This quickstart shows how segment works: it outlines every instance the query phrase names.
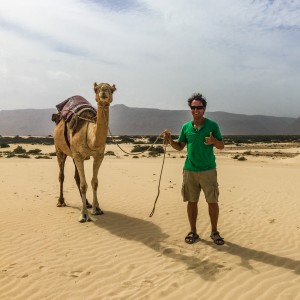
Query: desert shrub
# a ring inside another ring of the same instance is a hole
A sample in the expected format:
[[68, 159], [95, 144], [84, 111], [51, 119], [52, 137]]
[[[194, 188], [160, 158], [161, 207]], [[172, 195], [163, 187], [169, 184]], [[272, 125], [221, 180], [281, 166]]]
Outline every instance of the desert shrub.
[[57, 155], [56, 152], [52, 152], [47, 155], [51, 156], [56, 156]]
[[0, 143], [0, 148], [6, 148], [10, 147], [10, 145], [6, 143]]
[[151, 147], [151, 151], [155, 152], [156, 153], [164, 153], [164, 148], [161, 146], [155, 146], [157, 147], [153, 146], [155, 147]]
[[16, 154], [12, 152], [8, 152], [6, 158], [9, 158], [17, 156], [16, 155]]
[[153, 151], [149, 151], [149, 156], [155, 157], [159, 155], [157, 153]]
[[134, 145], [133, 149], [131, 151], [132, 153], [137, 152], [142, 152], [148, 149], [150, 147], [148, 146]]
[[119, 137], [121, 138], [120, 142], [123, 143], [133, 143], [136, 141], [131, 137], [126, 135], [124, 136]]
[[51, 159], [51, 157], [46, 155], [39, 155], [34, 158], [38, 159]]
[[107, 136], [106, 140], [106, 144], [110, 144], [114, 143], [113, 140], [113, 138], [109, 136]]
[[237, 154], [232, 157], [234, 159], [238, 159], [240, 156]]
[[251, 155], [253, 153], [250, 151], [246, 151], [242, 153], [245, 155]]
[[238, 158], [239, 161], [243, 161], [248, 160], [244, 157], [242, 156]]
[[26, 150], [21, 146], [17, 146], [17, 148], [16, 148], [12, 151], [16, 154], [21, 154], [26, 153]]
[[139, 158], [139, 156], [135, 156], [137, 155], [133, 156], [133, 158]]
[[18, 144], [33, 144], [31, 145], [38, 144], [53, 145], [54, 143], [53, 137], [35, 137], [31, 136], [25, 137], [21, 137], [17, 135], [13, 137], [0, 137], [0, 141], [1, 143]]
[[106, 151], [105, 155], [111, 156], [115, 156], [115, 153], [112, 151]]
[[158, 155], [156, 154], [164, 153], [164, 148], [161, 146], [153, 146], [149, 148], [149, 146], [147, 145], [141, 146], [143, 145], [134, 145], [133, 149], [131, 151], [132, 153], [137, 152], [143, 152], [147, 150], [148, 148], [149, 152], [149, 153], [151, 156], [150, 152], [152, 152], [152, 156], [154, 154]]
[[29, 158], [31, 157], [27, 154], [18, 154], [17, 157], [20, 158]]
[[41, 153], [43, 151], [39, 149], [33, 149], [26, 152], [29, 154], [31, 154], [36, 155]]

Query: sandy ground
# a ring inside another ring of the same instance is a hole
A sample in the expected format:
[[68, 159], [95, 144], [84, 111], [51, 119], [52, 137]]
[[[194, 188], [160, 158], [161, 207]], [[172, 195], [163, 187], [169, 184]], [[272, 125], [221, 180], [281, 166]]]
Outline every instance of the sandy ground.
[[[154, 158], [125, 156], [115, 145], [108, 145], [106, 150], [114, 151], [118, 156], [106, 156], [99, 172], [99, 185], [100, 206], [106, 214], [92, 217], [94, 222], [81, 224], [77, 220], [80, 214], [81, 202], [73, 177], [74, 169], [72, 161], [68, 159], [66, 164], [65, 197], [68, 207], [56, 208], [59, 190], [57, 159], [28, 159], [0, 157], [1, 175], [0, 179], [1, 201], [0, 240], [0, 299], [181, 299], [234, 299], [289, 300], [300, 299], [300, 156], [291, 157], [250, 155], [245, 162], [231, 158], [238, 151], [233, 147], [228, 147], [224, 153], [217, 153], [217, 160], [220, 189], [220, 212], [219, 229], [226, 242], [225, 246], [217, 246], [212, 243], [206, 202], [202, 196], [199, 207], [198, 229], [202, 241], [191, 245], [185, 243], [184, 238], [189, 229], [185, 206], [180, 195], [184, 154], [172, 151], [167, 152], [161, 183], [161, 190], [154, 216], [149, 218], [157, 192], [160, 171], [163, 160], [162, 156]], [[44, 153], [54, 152], [54, 146], [26, 145], [26, 149], [42, 149]], [[89, 183], [91, 179], [92, 159], [86, 162], [86, 175]], [[299, 149], [291, 146], [279, 151], [299, 154]], [[88, 199], [92, 199], [92, 192], [89, 184]], [[124, 145], [125, 149], [130, 150], [133, 145]]]

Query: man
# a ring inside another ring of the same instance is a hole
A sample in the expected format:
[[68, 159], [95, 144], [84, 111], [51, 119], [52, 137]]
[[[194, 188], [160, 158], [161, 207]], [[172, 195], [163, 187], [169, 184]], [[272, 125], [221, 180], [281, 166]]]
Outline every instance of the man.
[[213, 148], [224, 149], [224, 143], [217, 123], [209, 119], [204, 117], [207, 101], [201, 94], [197, 93], [191, 96], [188, 100], [188, 104], [191, 110], [193, 119], [183, 125], [179, 136], [178, 141], [174, 141], [171, 136], [170, 132], [166, 131], [164, 137], [165, 143], [169, 144], [176, 150], [181, 151], [187, 144], [187, 156], [184, 164], [182, 192], [183, 200], [187, 202], [187, 212], [190, 225], [190, 231], [185, 238], [185, 242], [189, 244], [194, 243], [200, 239], [196, 227], [198, 211], [198, 203], [201, 190], [203, 190], [208, 205], [208, 209], [211, 223], [211, 238], [216, 245], [224, 245], [224, 240], [220, 235], [217, 228], [219, 213], [218, 197], [219, 195], [215, 157]]

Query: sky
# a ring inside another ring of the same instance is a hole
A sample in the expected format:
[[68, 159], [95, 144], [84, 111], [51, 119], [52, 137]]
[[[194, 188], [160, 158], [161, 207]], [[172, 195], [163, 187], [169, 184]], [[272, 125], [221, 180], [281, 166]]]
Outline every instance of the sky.
[[221, 111], [251, 115], [262, 115], [300, 118], [300, 0], [114, 0], [0, 0], [0, 110], [55, 108], [56, 104], [74, 95], [80, 95], [95, 105], [93, 83], [105, 82], [116, 85], [113, 104], [123, 104], [127, 106], [176, 110], [188, 109], [187, 100], [193, 93], [200, 92], [207, 98], [207, 111]]

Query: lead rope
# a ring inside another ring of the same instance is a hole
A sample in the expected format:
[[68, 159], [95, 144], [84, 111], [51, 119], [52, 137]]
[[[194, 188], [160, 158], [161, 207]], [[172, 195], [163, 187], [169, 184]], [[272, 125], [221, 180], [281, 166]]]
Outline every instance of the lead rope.
[[165, 159], [166, 151], [167, 144], [165, 144], [164, 147], [164, 153], [162, 165], [160, 173], [158, 188], [156, 199], [155, 199], [153, 208], [149, 216], [150, 217], [152, 217], [155, 211], [156, 204], [160, 194], [160, 187], [162, 175]]
[[[117, 145], [120, 150], [129, 155], [134, 155], [141, 154], [147, 151], [156, 144], [158, 140], [164, 133], [169, 132], [168, 130], [164, 130], [161, 134], [160, 133], [154, 143], [145, 150], [138, 153], [129, 153], [120, 147], [120, 146], [115, 140], [113, 136], [109, 127], [108, 125], [108, 130], [112, 139], [113, 142]], [[156, 204], [160, 194], [160, 187], [163, 169], [166, 155], [166, 150], [167, 144], [164, 144], [164, 153], [163, 160], [161, 168], [158, 186], [158, 189], [156, 199], [155, 199], [153, 208], [149, 216], [150, 217], [152, 217], [155, 211]], [[104, 112], [103, 114], [104, 118], [105, 118]]]
[[114, 137], [111, 132], [110, 128], [108, 126], [108, 130], [112, 139], [113, 143], [115, 143], [120, 150], [129, 155], [137, 155], [142, 154], [149, 150], [156, 144], [159, 139], [164, 133], [165, 131], [159, 134], [158, 136], [152, 145], [151, 145], [146, 149], [140, 152], [138, 152], [130, 153], [121, 148], [121, 146], [116, 142]]
[[[164, 144], [164, 152], [162, 164], [160, 174], [158, 186], [158, 189], [156, 199], [155, 199], [153, 208], [149, 216], [150, 217], [152, 217], [155, 211], [156, 204], [160, 194], [160, 187], [162, 175], [164, 165], [166, 154], [166, 150], [167, 144]], [[109, 132], [111, 137], [113, 141], [118, 147], [120, 150], [127, 154], [132, 155], [141, 154], [149, 150], [158, 140], [166, 131], [162, 132], [157, 138], [153, 144], [145, 150], [141, 152], [137, 153], [129, 153], [127, 152], [119, 146], [119, 144], [115, 141], [113, 136], [111, 132], [109, 126], [108, 128]]]

